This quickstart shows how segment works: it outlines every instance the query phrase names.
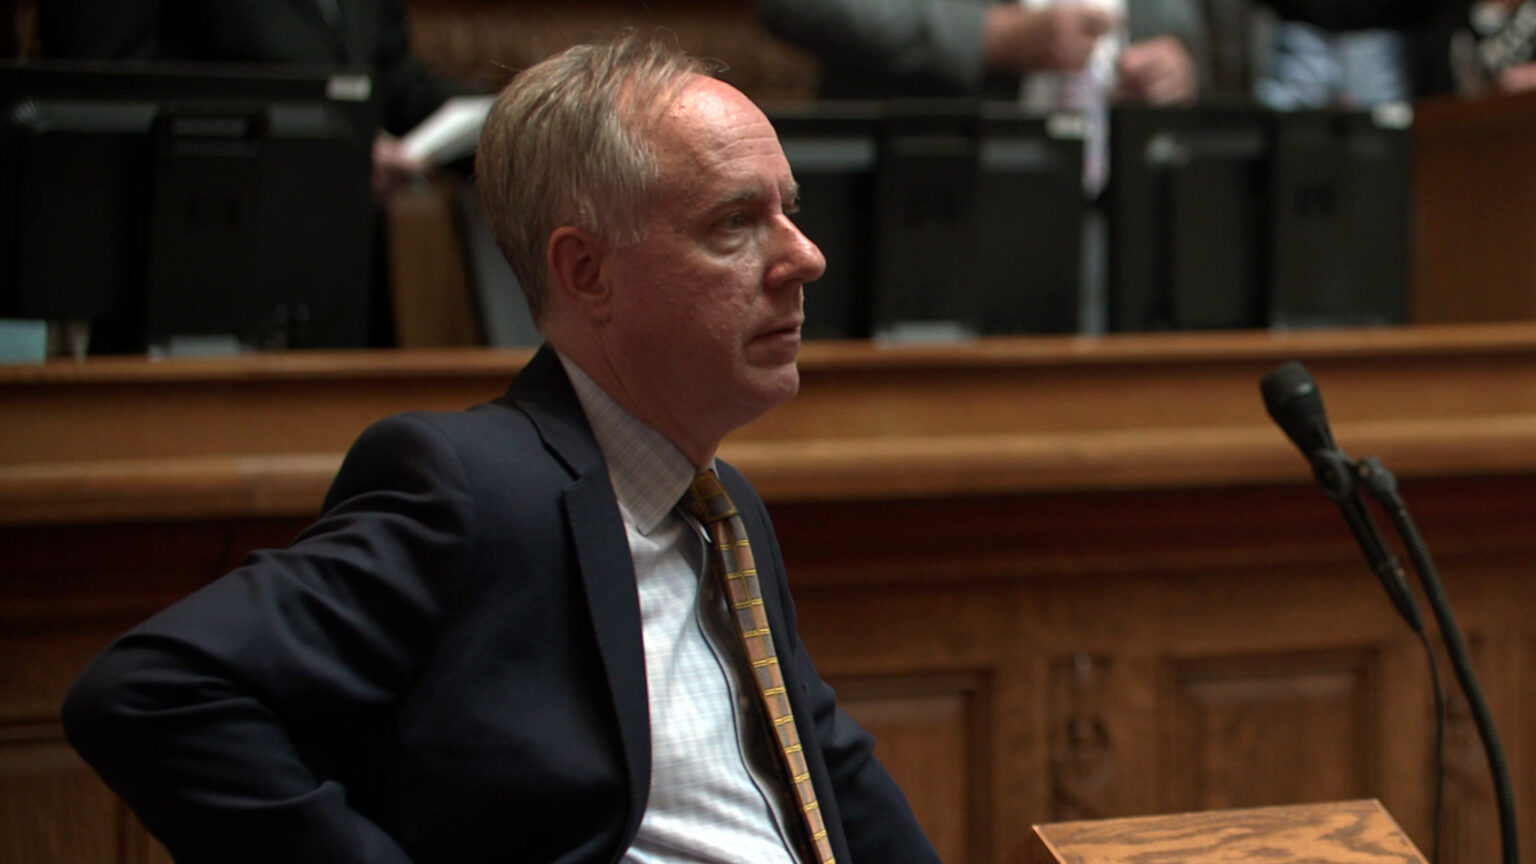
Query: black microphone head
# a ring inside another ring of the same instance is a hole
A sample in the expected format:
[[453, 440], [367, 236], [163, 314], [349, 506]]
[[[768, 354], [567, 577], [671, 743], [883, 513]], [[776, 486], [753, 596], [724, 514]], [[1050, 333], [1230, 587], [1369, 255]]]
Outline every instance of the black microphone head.
[[1311, 375], [1300, 362], [1288, 361], [1270, 372], [1261, 380], [1261, 390], [1268, 413], [1309, 460], [1317, 451], [1334, 446], [1321, 396]]

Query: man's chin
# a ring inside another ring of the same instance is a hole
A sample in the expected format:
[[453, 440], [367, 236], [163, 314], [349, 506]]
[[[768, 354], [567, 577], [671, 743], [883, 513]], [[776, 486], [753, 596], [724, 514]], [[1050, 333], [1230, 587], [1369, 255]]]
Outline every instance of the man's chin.
[[752, 389], [757, 401], [765, 411], [785, 402], [794, 397], [798, 392], [800, 380], [797, 364], [790, 362], [767, 368], [759, 368], [754, 371]]

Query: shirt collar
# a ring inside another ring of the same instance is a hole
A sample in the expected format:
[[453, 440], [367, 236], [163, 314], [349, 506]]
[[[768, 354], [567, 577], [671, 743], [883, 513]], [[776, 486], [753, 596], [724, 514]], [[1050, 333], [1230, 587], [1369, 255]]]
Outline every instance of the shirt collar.
[[622, 407], [572, 360], [557, 352], [587, 417], [604, 457], [623, 518], [643, 535], [648, 535], [679, 502], [690, 486], [697, 470], [679, 448], [657, 430], [637, 419]]

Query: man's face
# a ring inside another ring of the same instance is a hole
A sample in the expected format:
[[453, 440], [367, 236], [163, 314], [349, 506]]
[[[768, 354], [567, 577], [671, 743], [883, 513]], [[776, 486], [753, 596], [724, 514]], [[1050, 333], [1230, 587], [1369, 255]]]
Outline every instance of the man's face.
[[799, 383], [796, 359], [800, 343], [804, 283], [818, 278], [826, 268], [823, 256], [788, 218], [799, 202], [790, 169], [768, 119], [737, 90], [712, 78], [698, 77], [688, 83], [658, 122], [651, 138], [661, 173], [646, 221], [647, 238], [634, 246], [609, 250], [601, 265], [601, 275], [613, 293], [610, 321], [602, 328], [603, 350], [621, 392], [614, 394], [632, 413], [669, 436], [689, 453], [703, 452], [689, 444], [709, 445], [795, 394]]

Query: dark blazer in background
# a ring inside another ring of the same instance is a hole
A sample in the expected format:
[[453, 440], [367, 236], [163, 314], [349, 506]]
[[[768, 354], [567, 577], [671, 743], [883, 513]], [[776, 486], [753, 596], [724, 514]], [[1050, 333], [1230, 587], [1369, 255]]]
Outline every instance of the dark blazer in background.
[[[640, 612], [626, 534], [600, 450], [557, 356], [545, 347], [501, 399], [461, 412], [404, 414], [381, 421], [363, 433], [344, 461], [318, 521], [287, 549], [258, 552], [242, 567], [123, 636], [86, 670], [65, 702], [64, 721], [71, 742], [183, 862], [296, 862], [597, 864], [616, 861], [635, 834], [649, 790], [650, 740]], [[781, 556], [762, 501], [736, 471], [722, 464], [721, 475], [748, 527], [787, 687], [837, 859], [846, 864], [933, 864], [938, 860], [891, 778], [872, 755], [873, 739], [841, 712], [798, 638]]]
[[371, 69], [382, 97], [385, 131], [399, 135], [416, 125], [450, 96], [451, 89], [412, 58], [403, 0], [336, 0], [340, 14], [334, 25], [325, 18], [319, 0], [45, 0], [37, 5], [40, 50], [46, 58], [346, 66]]

